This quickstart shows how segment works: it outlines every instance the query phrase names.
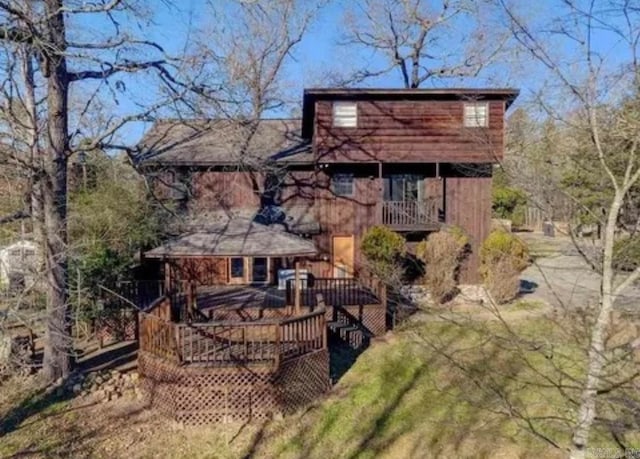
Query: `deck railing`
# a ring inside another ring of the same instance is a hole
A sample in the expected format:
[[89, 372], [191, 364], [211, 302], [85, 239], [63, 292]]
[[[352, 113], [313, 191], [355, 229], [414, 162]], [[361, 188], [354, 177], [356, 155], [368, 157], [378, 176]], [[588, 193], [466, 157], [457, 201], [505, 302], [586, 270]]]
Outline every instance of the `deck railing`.
[[278, 337], [280, 345], [280, 354], [284, 360], [295, 357], [320, 349], [325, 349], [327, 345], [327, 333], [325, 315], [325, 311], [323, 307], [322, 309], [306, 315], [284, 320], [280, 322], [278, 330]]
[[394, 227], [410, 227], [436, 224], [438, 221], [437, 199], [432, 198], [427, 199], [411, 201], [382, 201], [382, 224]]
[[[332, 278], [310, 277], [302, 287], [300, 291], [301, 304], [309, 306], [316, 306], [316, 299], [318, 294], [321, 294], [326, 304], [330, 306], [343, 306], [354, 305], [375, 304], [386, 301], [386, 290], [383, 283], [378, 278], [374, 276], [364, 278], [359, 276], [356, 278]], [[286, 303], [292, 306], [295, 302], [295, 281], [289, 280], [286, 286]]]
[[227, 321], [207, 323], [174, 323], [149, 313], [140, 313], [140, 349], [161, 357], [184, 364], [227, 365], [258, 363], [278, 364], [283, 361], [318, 350], [325, 349], [327, 345], [326, 338], [325, 311], [322, 309], [306, 315], [284, 320], [265, 320], [250, 322], [235, 322]]
[[159, 280], [140, 280], [136, 281], [120, 281], [110, 285], [100, 285], [103, 299], [111, 305], [117, 307], [145, 309], [156, 300], [165, 294], [165, 285], [163, 281]]
[[370, 290], [377, 297], [379, 301], [386, 309], [387, 303], [387, 284], [379, 277], [366, 268], [360, 268], [358, 271], [357, 276], [359, 283]]
[[175, 324], [158, 315], [144, 313], [140, 313], [139, 320], [139, 342], [140, 350], [144, 351], [174, 362], [180, 362], [181, 358], [175, 332]]

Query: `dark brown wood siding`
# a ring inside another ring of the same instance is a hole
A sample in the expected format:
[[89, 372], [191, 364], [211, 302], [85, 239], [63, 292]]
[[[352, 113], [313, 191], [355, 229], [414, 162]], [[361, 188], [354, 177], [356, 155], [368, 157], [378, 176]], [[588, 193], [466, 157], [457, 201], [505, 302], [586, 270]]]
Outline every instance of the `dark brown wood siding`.
[[[370, 227], [382, 224], [381, 206], [383, 201], [382, 191], [383, 183], [376, 175], [366, 174], [356, 174], [354, 178], [354, 192], [352, 196], [335, 196], [330, 187], [330, 175], [321, 172], [318, 176], [317, 201], [317, 217], [323, 233], [313, 238], [322, 256], [327, 256], [330, 262], [332, 255], [332, 236], [340, 236], [353, 235], [355, 248], [355, 267], [361, 266], [365, 261], [361, 254], [360, 247], [363, 235]], [[424, 195], [442, 200], [443, 192], [443, 180], [433, 177], [429, 177], [424, 180]]]
[[195, 172], [192, 177], [192, 199], [190, 205], [191, 209], [204, 210], [211, 210], [228, 209], [234, 207], [244, 208], [251, 207], [258, 207], [260, 203], [260, 196], [263, 179], [261, 174], [242, 171], [206, 171], [202, 172]]
[[389, 162], [495, 162], [503, 157], [504, 139], [504, 119], [505, 101], [489, 101], [489, 126], [485, 128], [464, 128], [463, 123], [463, 101], [358, 101], [358, 128], [332, 128], [332, 101], [317, 101], [314, 141], [314, 150], [320, 162], [378, 161]]
[[379, 223], [379, 203], [381, 199], [381, 184], [378, 179], [367, 176], [354, 176], [354, 192], [352, 196], [335, 196], [330, 187], [330, 176], [321, 172], [318, 176], [317, 202], [318, 208], [317, 218], [323, 233], [313, 238], [322, 255], [332, 257], [332, 236], [354, 235], [355, 251], [355, 263], [357, 267], [361, 262], [360, 252], [359, 248], [362, 235], [366, 229]]
[[227, 266], [227, 258], [205, 257], [190, 257], [171, 260], [170, 262], [173, 280], [182, 281], [194, 281], [198, 285], [222, 285], [227, 283], [228, 279]]
[[446, 199], [446, 223], [459, 226], [469, 235], [471, 243], [472, 253], [463, 267], [460, 280], [464, 283], [477, 283], [481, 280], [478, 273], [479, 259], [478, 253], [480, 246], [490, 231], [491, 219], [491, 177], [450, 177], [445, 179]]
[[266, 190], [277, 188], [273, 197], [285, 208], [298, 207], [311, 208], [314, 202], [314, 171], [305, 170], [293, 171], [287, 171], [279, 176], [268, 178], [269, 174], [259, 172], [239, 171], [205, 171], [193, 173], [191, 180], [192, 194], [190, 209], [209, 211], [236, 208], [254, 209], [257, 211], [267, 196]]

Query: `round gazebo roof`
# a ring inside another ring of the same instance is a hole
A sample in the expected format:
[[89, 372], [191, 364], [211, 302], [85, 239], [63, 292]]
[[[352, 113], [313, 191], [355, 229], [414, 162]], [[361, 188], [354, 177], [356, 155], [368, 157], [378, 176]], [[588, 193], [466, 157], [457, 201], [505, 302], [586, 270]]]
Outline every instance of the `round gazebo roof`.
[[271, 226], [262, 225], [247, 219], [233, 219], [223, 223], [217, 224], [206, 229], [188, 233], [168, 242], [145, 253], [146, 258], [155, 258], [198, 257], [204, 256], [221, 257], [238, 256], [261, 257], [312, 256], [318, 253], [313, 241], [279, 230]]

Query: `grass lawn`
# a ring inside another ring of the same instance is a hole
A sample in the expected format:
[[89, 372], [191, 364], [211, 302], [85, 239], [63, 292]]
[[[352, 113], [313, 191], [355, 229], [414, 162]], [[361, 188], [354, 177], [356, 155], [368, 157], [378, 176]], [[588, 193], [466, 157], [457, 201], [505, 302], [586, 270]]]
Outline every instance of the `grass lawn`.
[[[576, 395], [573, 378], [580, 375], [584, 359], [577, 343], [564, 335], [568, 327], [542, 318], [528, 317], [506, 326], [499, 322], [462, 319], [433, 320], [412, 324], [377, 341], [362, 355], [326, 398], [303, 412], [263, 424], [213, 426], [204, 428], [182, 428], [143, 408], [138, 402], [123, 399], [106, 404], [91, 404], [83, 399], [57, 401], [30, 407], [7, 427], [6, 415], [13, 412], [6, 399], [0, 407], [0, 414], [6, 433], [0, 440], [0, 457], [149, 457], [230, 458], [234, 457], [313, 458], [532, 457], [564, 457], [569, 438], [573, 405], [568, 399]], [[611, 439], [601, 430], [594, 434], [593, 445], [612, 447]], [[633, 445], [633, 433], [625, 432], [625, 438]], [[567, 396], [560, 396], [559, 386]]]

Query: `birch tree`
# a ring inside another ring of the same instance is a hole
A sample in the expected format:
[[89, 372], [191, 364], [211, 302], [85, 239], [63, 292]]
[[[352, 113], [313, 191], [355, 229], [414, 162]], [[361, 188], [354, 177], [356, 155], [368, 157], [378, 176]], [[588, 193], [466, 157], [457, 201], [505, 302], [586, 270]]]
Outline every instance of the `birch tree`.
[[597, 216], [603, 227], [601, 245], [589, 262], [600, 273], [599, 300], [590, 323], [588, 356], [574, 423], [570, 456], [579, 459], [586, 457], [592, 427], [598, 416], [598, 395], [612, 390], [604, 374], [608, 354], [607, 341], [616, 319], [616, 302], [632, 284], [640, 278], [640, 267], [629, 273], [615, 269], [614, 244], [621, 233], [622, 210], [633, 196], [630, 192], [640, 181], [640, 161], [638, 155], [640, 140], [640, 69], [638, 57], [640, 38], [640, 10], [631, 2], [563, 1], [552, 15], [531, 15], [513, 2], [499, 0], [498, 4], [508, 27], [521, 50], [538, 65], [538, 75], [544, 75], [548, 84], [535, 96], [541, 108], [573, 132], [575, 143], [598, 164], [598, 169], [607, 182], [608, 190], [604, 216]]

